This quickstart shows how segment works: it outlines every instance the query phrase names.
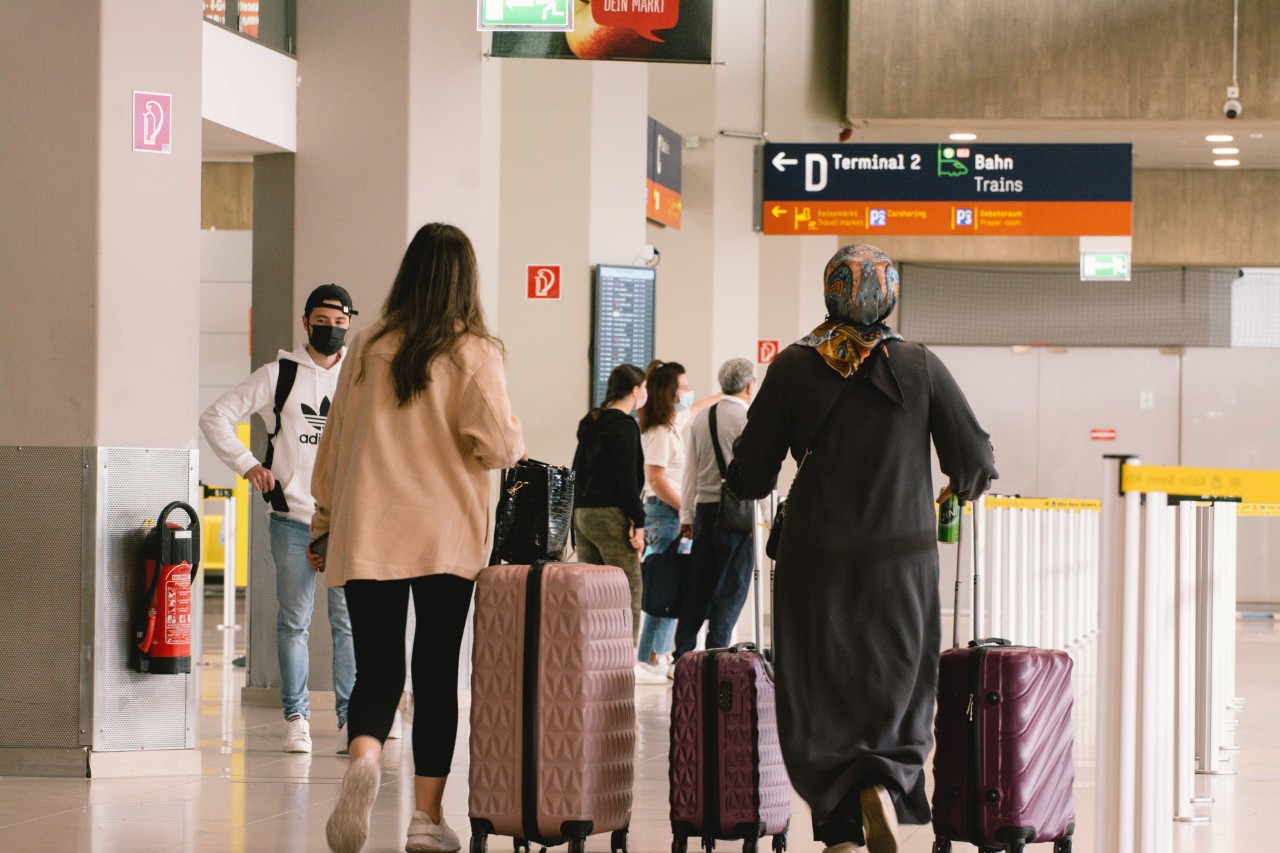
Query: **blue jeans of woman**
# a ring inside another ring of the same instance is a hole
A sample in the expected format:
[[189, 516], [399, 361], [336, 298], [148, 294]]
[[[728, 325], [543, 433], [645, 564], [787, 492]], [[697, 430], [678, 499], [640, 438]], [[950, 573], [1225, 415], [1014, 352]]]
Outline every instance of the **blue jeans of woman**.
[[[646, 549], [643, 556], [664, 551], [679, 538], [679, 514], [676, 509], [655, 497], [645, 498], [646, 527], [645, 532]], [[651, 655], [665, 655], [674, 649], [674, 638], [677, 620], [673, 618], [654, 617], [646, 613], [643, 617], [636, 659], [647, 664]]]
[[[310, 528], [302, 522], [272, 514], [269, 523], [271, 550], [276, 569], [278, 606], [277, 637], [283, 710], [286, 719], [296, 713], [308, 719], [310, 714], [308, 689], [309, 663], [308, 635], [314, 608], [314, 596], [318, 576], [305, 556], [310, 540]], [[333, 678], [339, 724], [346, 722], [349, 699], [355, 680], [355, 662], [351, 626], [344, 589], [328, 588], [328, 615], [333, 641]]]

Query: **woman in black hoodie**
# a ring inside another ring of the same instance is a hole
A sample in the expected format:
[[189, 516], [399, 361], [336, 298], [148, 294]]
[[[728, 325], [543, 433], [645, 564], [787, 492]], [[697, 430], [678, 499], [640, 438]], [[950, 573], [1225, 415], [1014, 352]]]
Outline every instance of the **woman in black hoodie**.
[[644, 546], [645, 513], [641, 498], [644, 475], [639, 426], [630, 413], [646, 404], [644, 372], [632, 364], [622, 364], [611, 371], [603, 403], [589, 412], [580, 422], [577, 433], [578, 444], [573, 463], [576, 474], [574, 526], [578, 559], [583, 562], [621, 567], [627, 575], [632, 595], [633, 643], [638, 636], [642, 587], [639, 555]]

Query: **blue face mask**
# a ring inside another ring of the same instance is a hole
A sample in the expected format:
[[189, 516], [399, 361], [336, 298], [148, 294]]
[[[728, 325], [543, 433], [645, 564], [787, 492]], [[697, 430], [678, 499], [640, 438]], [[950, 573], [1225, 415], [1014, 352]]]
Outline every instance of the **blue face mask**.
[[694, 393], [691, 391], [686, 391], [679, 394], [675, 407], [676, 411], [684, 411], [689, 409], [694, 403]]

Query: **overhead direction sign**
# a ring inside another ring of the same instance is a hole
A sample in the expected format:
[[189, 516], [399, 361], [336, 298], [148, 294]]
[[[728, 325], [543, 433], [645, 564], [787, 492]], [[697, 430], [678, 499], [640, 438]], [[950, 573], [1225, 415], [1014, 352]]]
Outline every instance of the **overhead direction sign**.
[[1132, 145], [974, 145], [765, 143], [761, 148], [759, 225], [765, 234], [864, 234], [962, 236], [1022, 236], [1131, 235], [1132, 222]]
[[478, 0], [478, 29], [492, 31], [573, 31], [573, 0]]

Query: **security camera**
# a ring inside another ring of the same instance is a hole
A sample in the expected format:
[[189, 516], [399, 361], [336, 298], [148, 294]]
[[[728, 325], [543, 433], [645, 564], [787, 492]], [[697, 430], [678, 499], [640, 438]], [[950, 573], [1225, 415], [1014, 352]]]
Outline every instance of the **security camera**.
[[1223, 106], [1223, 112], [1226, 118], [1231, 119], [1236, 119], [1242, 114], [1242, 103], [1238, 100], [1233, 98], [1227, 100]]

